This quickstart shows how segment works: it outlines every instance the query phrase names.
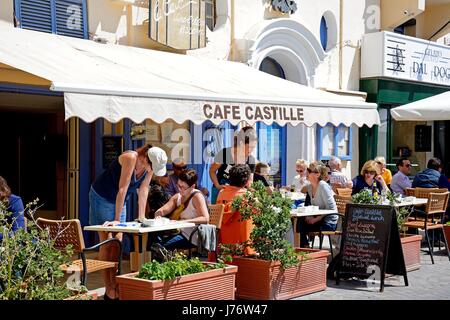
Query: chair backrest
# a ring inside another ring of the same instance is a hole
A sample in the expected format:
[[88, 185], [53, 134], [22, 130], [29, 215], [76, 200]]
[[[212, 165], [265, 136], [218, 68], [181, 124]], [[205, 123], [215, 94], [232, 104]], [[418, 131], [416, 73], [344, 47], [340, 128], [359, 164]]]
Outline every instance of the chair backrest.
[[208, 206], [209, 214], [209, 224], [215, 225], [218, 229], [221, 227], [224, 211], [225, 206], [222, 204], [217, 204], [213, 205], [209, 204]]
[[415, 197], [418, 198], [428, 198], [429, 193], [434, 192], [440, 189], [436, 188], [426, 188], [416, 187], [415, 190]]
[[351, 188], [336, 188], [336, 191], [337, 195], [348, 197], [350, 196], [351, 198], [352, 190]]
[[345, 215], [346, 207], [347, 203], [349, 203], [351, 202], [351, 198], [350, 196], [334, 195], [334, 198], [337, 206], [338, 212], [339, 214], [344, 215]]
[[443, 193], [448, 192], [450, 191], [446, 188], [440, 188], [432, 192], [435, 193]]
[[333, 182], [335, 183], [331, 183], [332, 189], [335, 193], [337, 193], [337, 189], [340, 188], [345, 188], [345, 185], [341, 184], [343, 183], [337, 182]]
[[416, 188], [406, 188], [405, 191], [405, 195], [408, 196], [414, 196], [414, 197], [416, 196], [415, 189]]
[[426, 208], [426, 213], [428, 214], [441, 213], [445, 213], [448, 203], [450, 192], [446, 191], [448, 192], [442, 193], [435, 193], [433, 192], [428, 194], [428, 200]]
[[72, 245], [74, 255], [75, 254], [81, 253], [85, 248], [80, 221], [78, 219], [64, 220], [53, 220], [38, 218], [36, 222], [39, 227], [43, 229], [48, 229], [51, 237], [54, 241], [55, 248], [62, 250], [66, 249], [67, 245]]

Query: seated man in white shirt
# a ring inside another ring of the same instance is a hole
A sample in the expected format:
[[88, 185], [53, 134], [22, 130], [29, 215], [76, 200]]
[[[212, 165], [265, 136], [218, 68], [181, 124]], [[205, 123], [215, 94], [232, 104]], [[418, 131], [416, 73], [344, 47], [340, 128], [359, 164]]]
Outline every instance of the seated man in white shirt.
[[298, 174], [293, 179], [291, 183], [291, 189], [292, 187], [296, 190], [293, 190], [297, 192], [302, 192], [303, 187], [304, 187], [309, 184], [309, 181], [305, 178], [307, 178], [307, 169], [309, 165], [308, 161], [303, 159], [297, 159], [296, 164], [296, 171]]
[[410, 188], [412, 184], [410, 180], [407, 175], [409, 174], [411, 169], [411, 165], [410, 161], [406, 158], [402, 158], [397, 161], [396, 165], [398, 169], [398, 172], [393, 176], [390, 187], [394, 193], [399, 193], [403, 196], [405, 196], [405, 192], [406, 188]]
[[338, 157], [332, 156], [331, 157], [328, 163], [328, 164], [331, 170], [330, 181], [331, 186], [337, 185], [337, 187], [344, 188], [351, 188], [353, 187], [353, 183], [351, 179], [341, 172], [342, 168], [342, 164], [340, 159]]

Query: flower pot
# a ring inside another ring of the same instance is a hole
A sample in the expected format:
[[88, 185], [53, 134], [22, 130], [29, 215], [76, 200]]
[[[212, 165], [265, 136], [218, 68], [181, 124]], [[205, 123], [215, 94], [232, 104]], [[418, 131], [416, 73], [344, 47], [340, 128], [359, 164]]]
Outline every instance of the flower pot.
[[149, 280], [136, 278], [138, 272], [117, 276], [116, 279], [119, 289], [119, 299], [122, 300], [233, 300], [235, 296], [235, 276], [238, 268], [234, 266], [226, 266], [228, 267], [178, 277], [172, 280]]
[[450, 225], [445, 225], [443, 226], [445, 237], [446, 239], [448, 244], [450, 244]]
[[301, 261], [297, 267], [292, 267], [282, 270], [280, 262], [276, 261], [275, 262], [243, 257], [234, 257], [232, 264], [238, 266], [238, 271], [236, 279], [236, 296], [241, 299], [274, 300], [284, 300], [324, 290], [326, 289], [326, 281], [327, 257], [331, 254], [325, 250], [297, 248], [297, 252], [301, 251], [309, 253], [306, 259], [299, 257]]
[[420, 252], [422, 236], [420, 235], [405, 235], [401, 234], [401, 242], [406, 268], [407, 271], [411, 271], [416, 270], [420, 268]]

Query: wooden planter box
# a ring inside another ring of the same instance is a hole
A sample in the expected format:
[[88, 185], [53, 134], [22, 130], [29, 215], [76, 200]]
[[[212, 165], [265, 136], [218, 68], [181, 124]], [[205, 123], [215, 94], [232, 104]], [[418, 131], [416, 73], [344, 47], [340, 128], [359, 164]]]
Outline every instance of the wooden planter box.
[[407, 271], [411, 271], [416, 270], [420, 268], [420, 254], [422, 235], [405, 235], [401, 234], [401, 242], [405, 263]]
[[447, 241], [447, 245], [448, 243], [450, 246], [450, 225], [444, 225], [444, 231], [445, 237]]
[[241, 299], [264, 300], [284, 300], [324, 290], [326, 289], [327, 257], [331, 254], [325, 250], [297, 248], [297, 252], [302, 251], [309, 253], [308, 258], [301, 261], [300, 265], [296, 267], [291, 267], [285, 270], [281, 269], [281, 262], [273, 262], [251, 258], [239, 257], [234, 257], [232, 264], [238, 266], [238, 271], [236, 281], [236, 296]]
[[138, 272], [117, 276], [116, 280], [119, 287], [119, 299], [122, 300], [233, 300], [235, 297], [235, 276], [237, 272], [237, 267], [233, 266], [227, 266], [227, 267], [179, 277], [173, 280], [149, 280], [136, 278]]

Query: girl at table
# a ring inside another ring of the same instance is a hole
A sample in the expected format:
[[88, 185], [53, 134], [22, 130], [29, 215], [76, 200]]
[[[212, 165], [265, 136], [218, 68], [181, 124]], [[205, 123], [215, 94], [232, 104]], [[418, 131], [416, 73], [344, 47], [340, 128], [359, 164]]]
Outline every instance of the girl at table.
[[[241, 215], [239, 211], [234, 211], [231, 206], [232, 201], [237, 197], [241, 196], [247, 192], [251, 182], [250, 178], [251, 176], [251, 171], [248, 165], [236, 165], [230, 170], [229, 185], [226, 185], [219, 193], [217, 200], [217, 204], [225, 204], [225, 209], [222, 222], [220, 234], [220, 243], [225, 244], [237, 244], [249, 240], [253, 227], [252, 219], [246, 220], [245, 221], [241, 220]], [[249, 255], [254, 253], [253, 249], [247, 247], [245, 250], [245, 254]]]
[[[195, 170], [188, 170], [183, 171], [178, 177], [177, 185], [179, 192], [172, 196], [167, 203], [155, 212], [155, 218], [167, 216], [169, 218], [178, 218], [176, 219], [197, 224], [207, 224], [209, 221], [209, 214], [205, 198], [200, 190], [196, 189], [196, 185], [198, 180], [198, 176]], [[192, 238], [192, 243], [189, 242], [190, 235], [194, 228], [194, 227], [190, 228], [182, 228], [180, 232], [164, 237], [160, 234], [157, 238], [157, 241], [168, 250], [181, 249], [187, 249], [191, 247], [197, 246], [198, 237], [196, 232]], [[174, 217], [176, 209], [180, 211], [179, 217]]]
[[[319, 207], [319, 209], [330, 210], [337, 212], [337, 207], [333, 196], [333, 192], [330, 186], [325, 182], [328, 172], [327, 167], [320, 161], [310, 163], [307, 169], [307, 179], [311, 183], [307, 185], [307, 204], [314, 205]], [[298, 219], [297, 226], [297, 230], [300, 234], [300, 247], [309, 247], [309, 242], [307, 236], [308, 232], [327, 231], [335, 231], [338, 219], [337, 214], [325, 215], [310, 216]]]
[[[138, 190], [138, 218], [142, 220], [145, 216], [145, 211], [150, 182], [153, 175], [158, 176], [163, 176], [166, 172], [167, 155], [163, 149], [147, 144], [147, 145], [136, 150], [137, 151], [129, 150], [124, 152], [116, 159], [109, 166], [94, 182], [91, 187], [89, 194], [89, 225], [95, 225], [114, 226], [126, 220], [126, 201], [130, 194], [134, 193]], [[104, 300], [117, 298], [115, 279], [115, 270], [109, 269], [103, 272], [106, 290]], [[118, 247], [115, 245], [100, 247], [99, 254], [99, 260], [108, 261], [116, 261], [118, 254]], [[99, 240], [104, 242], [107, 238], [112, 237], [112, 233], [99, 232]], [[115, 237], [122, 241], [122, 233], [117, 233]]]

